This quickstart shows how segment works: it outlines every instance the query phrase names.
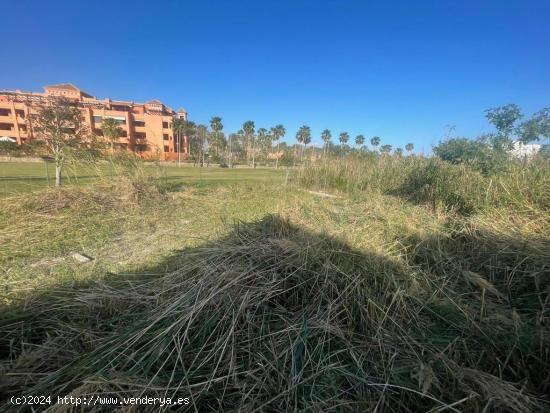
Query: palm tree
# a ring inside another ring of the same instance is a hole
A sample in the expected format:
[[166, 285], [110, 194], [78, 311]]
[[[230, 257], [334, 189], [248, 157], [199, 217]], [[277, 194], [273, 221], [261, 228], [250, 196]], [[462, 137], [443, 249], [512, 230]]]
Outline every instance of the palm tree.
[[196, 127], [198, 134], [198, 139], [201, 163], [201, 167], [204, 167], [205, 159], [205, 146], [207, 138], [208, 132], [208, 127], [205, 125], [199, 125]]
[[339, 134], [339, 140], [341, 144], [342, 150], [342, 155], [344, 155], [347, 142], [349, 141], [349, 135], [347, 132], [343, 132]]
[[393, 145], [386, 144], [384, 145], [382, 145], [380, 149], [381, 153], [385, 154], [389, 154], [391, 152], [392, 146]]
[[185, 120], [183, 124], [184, 125], [183, 130], [183, 135], [184, 141], [186, 141], [188, 145], [188, 149], [190, 154], [191, 144], [191, 139], [196, 139], [197, 132], [197, 128], [196, 124], [192, 121]]
[[328, 148], [331, 140], [332, 134], [331, 136], [331, 131], [327, 129], [326, 129], [322, 131], [321, 136], [322, 139], [324, 143], [324, 153], [326, 159], [326, 157], [328, 152]]
[[286, 130], [284, 126], [281, 124], [279, 124], [274, 127], [271, 128], [271, 132], [272, 140], [277, 142], [277, 153], [276, 164], [276, 168], [278, 168], [279, 154], [279, 149], [280, 145], [279, 140], [281, 138], [286, 134]]
[[371, 140], [371, 145], [377, 150], [378, 145], [382, 142], [381, 141], [380, 137], [376, 136], [374, 136]]
[[178, 167], [181, 167], [181, 139], [185, 134], [187, 127], [187, 121], [183, 118], [175, 117], [172, 122], [172, 126], [174, 134], [177, 140], [178, 162]]
[[339, 134], [339, 140], [342, 145], [346, 145], [349, 140], [349, 134], [347, 132], [343, 132]]
[[259, 147], [261, 152], [260, 153], [264, 150], [266, 151], [266, 159], [267, 157], [267, 149], [268, 145], [270, 142], [270, 137], [266, 128], [259, 128], [257, 132], [257, 143]]
[[360, 147], [364, 145], [365, 139], [364, 135], [358, 135], [355, 137], [355, 141], [356, 145]]
[[[252, 167], [255, 168], [254, 137], [255, 129], [255, 125], [253, 121], [247, 121], [243, 123], [243, 129], [246, 139], [247, 143], [247, 147], [251, 147], [252, 157]], [[249, 150], [247, 150], [247, 161], [249, 158]]]
[[414, 144], [412, 143], [407, 143], [405, 146], [406, 151], [410, 154], [411, 154], [414, 149]]
[[119, 121], [113, 118], [102, 118], [101, 127], [103, 134], [109, 142], [111, 151], [112, 154], [114, 151], [114, 143], [116, 139], [122, 135], [123, 131], [119, 125]]
[[305, 126], [300, 127], [296, 135], [296, 138], [298, 142], [302, 143], [303, 147], [302, 148], [301, 158], [301, 162], [303, 162], [304, 149], [311, 141], [311, 130], [309, 126]]
[[219, 150], [221, 145], [220, 138], [220, 133], [223, 129], [222, 118], [217, 116], [215, 116], [211, 118], [210, 122], [210, 126], [212, 131], [213, 139], [212, 141], [213, 145], [212, 145], [215, 149], [216, 150], [216, 154], [219, 155]]

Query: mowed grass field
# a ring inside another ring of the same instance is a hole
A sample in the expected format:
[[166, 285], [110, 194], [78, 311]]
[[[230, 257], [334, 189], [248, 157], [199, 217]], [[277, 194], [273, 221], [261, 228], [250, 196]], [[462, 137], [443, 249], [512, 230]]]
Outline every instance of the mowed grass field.
[[[204, 185], [215, 185], [223, 183], [240, 182], [280, 182], [284, 177], [283, 169], [276, 170], [272, 168], [258, 168], [254, 169], [245, 167], [237, 168], [220, 168], [217, 164], [201, 168], [186, 164], [182, 164], [181, 168], [171, 164], [162, 164], [160, 168], [162, 178], [175, 187], [181, 184]], [[55, 166], [51, 163], [17, 162], [0, 162], [0, 198], [38, 190], [54, 186], [55, 180]], [[103, 165], [95, 167], [77, 166], [68, 165], [63, 171], [64, 185], [84, 185], [96, 182], [99, 176], [106, 177], [114, 175], [109, 165]], [[147, 165], [143, 167], [152, 174], [157, 174], [158, 170], [156, 165]]]

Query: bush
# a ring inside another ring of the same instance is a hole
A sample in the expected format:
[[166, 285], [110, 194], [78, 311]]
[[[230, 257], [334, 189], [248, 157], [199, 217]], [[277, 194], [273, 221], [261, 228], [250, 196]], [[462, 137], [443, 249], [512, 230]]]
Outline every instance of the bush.
[[442, 142], [433, 148], [434, 154], [443, 160], [453, 164], [465, 164], [470, 166], [486, 175], [490, 175], [503, 170], [508, 157], [505, 151], [492, 149], [487, 141], [493, 139], [490, 137], [483, 137], [476, 140], [471, 140], [464, 138], [452, 138]]
[[418, 202], [430, 202], [436, 207], [440, 205], [464, 213], [469, 213], [478, 208], [483, 202], [483, 194], [479, 191], [484, 189], [483, 179], [478, 173], [463, 165], [453, 165], [434, 159], [430, 159], [411, 170], [399, 192]]
[[0, 154], [10, 156], [18, 156], [20, 153], [20, 149], [16, 142], [11, 142], [7, 141], [4, 141], [0, 142]]

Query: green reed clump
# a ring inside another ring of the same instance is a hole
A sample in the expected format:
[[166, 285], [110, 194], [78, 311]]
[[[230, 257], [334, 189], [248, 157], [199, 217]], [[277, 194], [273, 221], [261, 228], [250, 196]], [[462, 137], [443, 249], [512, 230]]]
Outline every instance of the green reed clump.
[[297, 174], [297, 180], [301, 185], [321, 189], [335, 189], [345, 192], [370, 191], [403, 196], [414, 202], [425, 203], [462, 213], [470, 213], [488, 207], [511, 207], [519, 210], [550, 209], [550, 163], [548, 159], [538, 158], [530, 162], [510, 160], [504, 169], [493, 175], [486, 176], [466, 164], [454, 165], [436, 158], [385, 156], [370, 156], [363, 159], [350, 158], [326, 161], [316, 165], [301, 169]]

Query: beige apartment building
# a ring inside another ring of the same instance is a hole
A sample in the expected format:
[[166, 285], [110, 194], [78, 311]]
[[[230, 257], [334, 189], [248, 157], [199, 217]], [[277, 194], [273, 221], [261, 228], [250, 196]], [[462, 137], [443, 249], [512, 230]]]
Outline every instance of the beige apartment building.
[[102, 137], [101, 123], [103, 118], [113, 118], [118, 120], [122, 133], [116, 144], [119, 148], [131, 151], [143, 158], [159, 158], [163, 160], [177, 160], [179, 151], [181, 159], [186, 159], [189, 155], [189, 142], [187, 137], [183, 136], [179, 139], [172, 129], [172, 122], [174, 118], [180, 118], [187, 119], [187, 113], [182, 107], [176, 112], [158, 100], [153, 100], [143, 103], [105, 99], [98, 99], [69, 83], [44, 86], [44, 93], [24, 92], [19, 90], [11, 91], [0, 91], [0, 140], [8, 140], [22, 144], [32, 139], [40, 139], [33, 135], [32, 120], [32, 113], [52, 96], [60, 96], [76, 101], [81, 109], [84, 121], [92, 132]]

